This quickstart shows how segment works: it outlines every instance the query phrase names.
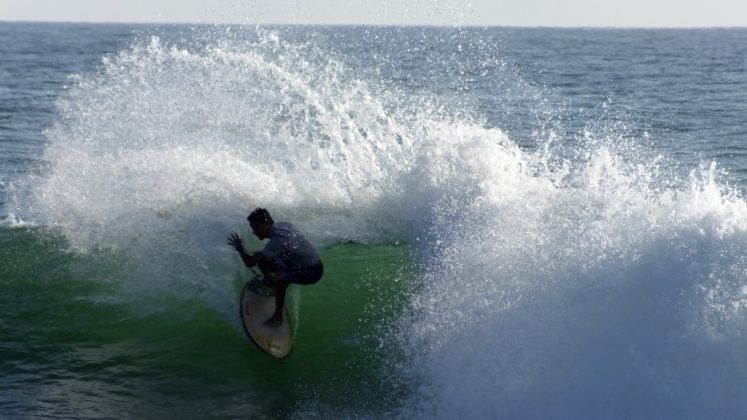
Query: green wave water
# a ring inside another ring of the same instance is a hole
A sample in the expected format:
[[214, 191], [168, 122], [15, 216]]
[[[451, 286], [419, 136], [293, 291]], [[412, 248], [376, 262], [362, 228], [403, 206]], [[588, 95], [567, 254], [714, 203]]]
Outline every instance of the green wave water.
[[[402, 385], [387, 379], [382, 370], [403, 357], [384, 326], [397, 316], [404, 304], [403, 291], [410, 278], [408, 246], [369, 246], [350, 243], [331, 246], [320, 253], [329, 268], [320, 284], [306, 287], [295, 286], [288, 299], [295, 322], [296, 334], [294, 350], [285, 360], [273, 360], [252, 345], [241, 328], [198, 299], [153, 298], [127, 292], [128, 272], [121, 269], [122, 257], [106, 250], [80, 256], [67, 250], [64, 239], [38, 229], [2, 228], [0, 236], [0, 323], [3, 331], [0, 346], [0, 408], [16, 417], [115, 417], [119, 418], [208, 417], [281, 418], [300, 412], [313, 413], [335, 409], [382, 412], [404, 397]], [[246, 275], [237, 265], [233, 289], [229, 290], [228, 313], [238, 313], [238, 297]], [[365, 387], [367, 393], [351, 392]]]

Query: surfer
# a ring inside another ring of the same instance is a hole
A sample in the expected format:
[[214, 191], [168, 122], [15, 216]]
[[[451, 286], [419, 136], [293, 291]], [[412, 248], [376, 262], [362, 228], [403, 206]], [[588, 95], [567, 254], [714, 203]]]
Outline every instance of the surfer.
[[266, 282], [275, 290], [275, 310], [273, 315], [263, 323], [274, 328], [282, 323], [285, 294], [288, 285], [292, 283], [301, 284], [312, 284], [318, 282], [323, 274], [323, 265], [315, 248], [294, 225], [286, 222], [279, 222], [275, 223], [267, 210], [263, 208], [257, 208], [248, 215], [247, 219], [255, 236], [261, 240], [270, 238], [268, 242], [261, 251], [250, 254], [245, 251], [243, 239], [237, 234], [233, 232], [228, 239], [228, 245], [233, 246], [239, 254], [244, 264], [248, 267], [257, 266], [263, 274]]

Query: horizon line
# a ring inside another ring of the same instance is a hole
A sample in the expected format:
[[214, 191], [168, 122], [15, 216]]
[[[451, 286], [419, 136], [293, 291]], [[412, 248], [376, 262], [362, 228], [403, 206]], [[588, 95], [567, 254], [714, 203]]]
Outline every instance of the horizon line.
[[661, 30], [726, 29], [747, 29], [747, 25], [742, 26], [734, 25], [690, 26], [579, 26], [526, 25], [506, 24], [438, 24], [416, 23], [301, 23], [279, 22], [272, 23], [232, 22], [204, 22], [182, 21], [177, 22], [161, 21], [124, 21], [92, 20], [10, 20], [0, 19], [0, 23], [21, 24], [27, 23], [32, 24], [58, 24], [131, 25], [185, 25], [208, 26], [298, 26], [321, 27], [413, 27], [442, 28], [505, 28], [528, 29], [628, 29], [632, 30], [639, 29]]

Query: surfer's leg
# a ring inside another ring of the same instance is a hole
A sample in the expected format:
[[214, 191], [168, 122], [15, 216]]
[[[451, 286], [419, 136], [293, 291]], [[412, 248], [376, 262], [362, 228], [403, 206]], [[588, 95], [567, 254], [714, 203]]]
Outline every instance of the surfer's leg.
[[269, 326], [277, 326], [282, 323], [284, 302], [287, 287], [287, 283], [285, 281], [285, 273], [282, 271], [272, 272], [271, 277], [272, 285], [275, 291], [275, 302], [276, 304], [275, 311], [271, 318], [270, 318], [263, 323]]

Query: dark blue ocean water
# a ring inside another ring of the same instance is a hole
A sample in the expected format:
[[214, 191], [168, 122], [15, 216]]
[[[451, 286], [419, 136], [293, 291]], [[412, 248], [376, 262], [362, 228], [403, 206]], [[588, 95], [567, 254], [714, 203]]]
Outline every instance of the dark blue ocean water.
[[[520, 28], [167, 26], [21, 23], [0, 23], [0, 355], [0, 417], [234, 417], [577, 418], [737, 418], [746, 409], [747, 236], [747, 29], [524, 29]], [[224, 242], [229, 231], [242, 231], [246, 209], [260, 204], [302, 227], [320, 248], [329, 271], [321, 285], [299, 291], [291, 301], [297, 324], [295, 352], [284, 362], [269, 361], [248, 343], [236, 319], [236, 301], [245, 274]]]

